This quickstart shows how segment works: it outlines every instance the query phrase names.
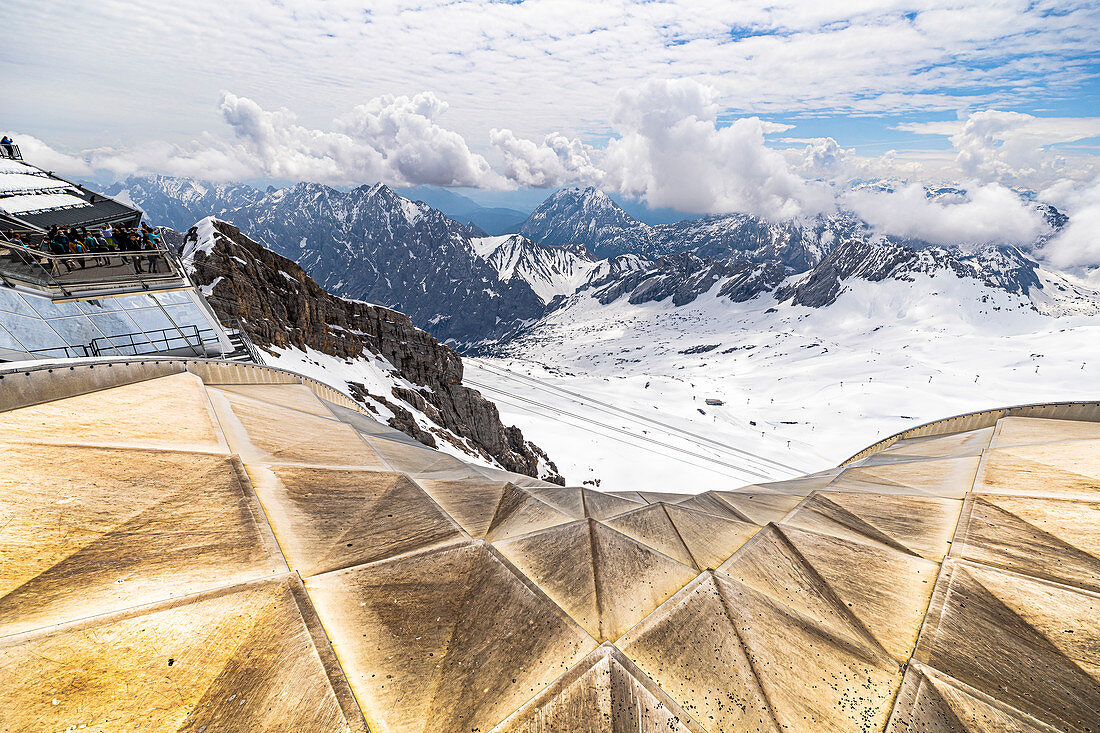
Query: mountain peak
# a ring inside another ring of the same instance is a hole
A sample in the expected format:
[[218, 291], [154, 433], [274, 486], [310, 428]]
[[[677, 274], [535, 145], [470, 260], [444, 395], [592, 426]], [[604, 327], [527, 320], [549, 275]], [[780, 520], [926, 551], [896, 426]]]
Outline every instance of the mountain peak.
[[537, 207], [520, 228], [520, 233], [537, 242], [549, 245], [584, 244], [599, 258], [642, 249], [649, 241], [649, 227], [627, 214], [604, 192], [592, 186], [582, 187], [577, 186], [558, 190]]
[[558, 202], [597, 203], [618, 209], [618, 205], [603, 191], [593, 186], [575, 186], [560, 189], [543, 202], [543, 206], [551, 202]]

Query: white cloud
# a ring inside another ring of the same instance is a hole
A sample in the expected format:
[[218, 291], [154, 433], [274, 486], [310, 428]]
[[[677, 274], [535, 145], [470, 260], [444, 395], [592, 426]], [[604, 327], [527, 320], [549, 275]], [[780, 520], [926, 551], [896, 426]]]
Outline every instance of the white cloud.
[[349, 95], [365, 99], [423, 89], [435, 90], [456, 106], [449, 126], [468, 140], [480, 140], [492, 126], [536, 141], [553, 129], [584, 138], [605, 133], [610, 91], [654, 78], [691, 78], [716, 88], [721, 106], [738, 114], [878, 114], [1005, 105], [1006, 101], [1063, 100], [1090, 80], [1100, 10], [1095, 3], [1013, 2], [961, 3], [950, 0], [807, 2], [803, 0], [670, 0], [661, 3], [623, 0], [530, 0], [518, 4], [477, 0], [290, 3], [265, 0], [194, 0], [175, 4], [116, 0], [69, 4], [63, 13], [41, 0], [5, 0], [4, 60], [12, 65], [4, 76], [5, 97], [27, 101], [5, 112], [13, 128], [58, 130], [62, 145], [88, 147], [101, 131], [122, 131], [136, 139], [155, 137], [185, 142], [217, 121], [206, 103], [224, 87], [258, 101], [266, 110], [287, 107], [309, 115], [304, 124], [313, 128], [344, 112]]
[[949, 136], [955, 150], [958, 169], [965, 176], [988, 182], [1037, 188], [1049, 185], [1060, 179], [1088, 180], [1097, 174], [1096, 156], [1077, 154], [1054, 146], [1100, 136], [1100, 118], [1041, 117], [1015, 112], [991, 109], [972, 113], [965, 120], [942, 122], [904, 123], [897, 126], [899, 130], [917, 133]]
[[367, 181], [382, 181], [397, 185], [421, 185], [493, 187], [501, 182], [483, 157], [472, 152], [460, 134], [440, 126], [435, 120], [447, 110], [447, 104], [428, 91], [410, 97], [386, 95], [354, 108], [351, 113], [337, 119], [335, 131], [312, 129], [299, 124], [296, 117], [287, 110], [266, 111], [252, 100], [229, 93], [223, 96], [221, 109], [246, 154], [266, 175], [274, 178], [352, 184]]
[[599, 184], [602, 178], [602, 172], [592, 164], [588, 148], [579, 139], [567, 137], [557, 132], [547, 135], [541, 144], [516, 137], [511, 130], [494, 128], [490, 132], [490, 142], [502, 155], [504, 162], [504, 176], [520, 185], [541, 188], [575, 183]]
[[29, 136], [22, 136], [30, 162], [83, 176], [105, 171], [118, 177], [138, 174], [159, 173], [212, 180], [270, 179], [319, 182], [334, 185], [355, 185], [380, 181], [397, 186], [433, 185], [493, 188], [507, 185], [482, 156], [472, 152], [461, 135], [436, 123], [448, 106], [431, 93], [376, 98], [334, 121], [332, 131], [305, 127], [290, 110], [265, 110], [253, 100], [225, 92], [219, 107], [234, 136], [233, 142], [208, 134], [184, 144], [156, 141], [129, 148], [97, 147], [80, 156], [67, 156]]
[[68, 154], [53, 148], [43, 141], [31, 135], [15, 132], [9, 135], [19, 147], [24, 159], [45, 170], [52, 171], [66, 177], [78, 177], [90, 175], [92, 170], [87, 160], [82, 157]]
[[809, 182], [792, 172], [782, 154], [764, 145], [765, 124], [757, 117], [742, 118], [725, 127], [717, 127], [718, 107], [713, 89], [689, 80], [652, 81], [639, 88], [624, 90], [619, 95], [613, 121], [621, 137], [610, 141], [601, 162], [608, 183], [623, 193], [643, 197], [649, 205], [703, 213], [747, 212], [771, 218], [782, 219], [829, 210], [832, 206], [831, 194], [822, 186]]
[[1058, 198], [1060, 203], [1069, 212], [1070, 220], [1062, 230], [1040, 250], [1040, 254], [1056, 268], [1100, 268], [1100, 177], [1085, 188], [1071, 191], [1066, 186], [1060, 186], [1060, 191], [1050, 191], [1052, 198]]
[[941, 245], [992, 244], [1030, 245], [1048, 229], [1040, 214], [1012, 191], [997, 184], [973, 185], [964, 196], [941, 200], [928, 197], [924, 188], [916, 183], [891, 192], [867, 190], [848, 191], [841, 198], [841, 203], [881, 233], [916, 238]]
[[781, 138], [776, 142], [785, 143], [806, 143], [802, 149], [788, 149], [783, 151], [786, 159], [799, 173], [809, 178], [827, 180], [849, 178], [855, 175], [855, 171], [858, 167], [854, 149], [841, 147], [833, 137], [803, 139]]
[[88, 168], [96, 172], [106, 172], [117, 178], [154, 173], [219, 181], [235, 181], [262, 177], [265, 173], [259, 162], [249, 157], [241, 148], [209, 135], [204, 135], [201, 139], [182, 145], [160, 141], [153, 141], [130, 148], [96, 148], [85, 153]]

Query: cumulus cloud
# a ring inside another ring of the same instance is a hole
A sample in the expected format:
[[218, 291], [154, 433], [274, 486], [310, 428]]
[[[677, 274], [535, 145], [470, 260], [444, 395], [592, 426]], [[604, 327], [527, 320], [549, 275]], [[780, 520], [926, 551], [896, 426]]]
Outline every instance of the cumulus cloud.
[[1026, 246], [1033, 242], [1048, 229], [1042, 216], [1012, 191], [998, 184], [976, 185], [963, 195], [931, 199], [922, 185], [912, 184], [890, 192], [867, 190], [849, 191], [840, 198], [844, 206], [852, 211], [881, 233], [921, 239], [934, 244], [950, 245], [969, 244], [1006, 244]]
[[1052, 197], [1059, 197], [1061, 203], [1069, 213], [1070, 219], [1064, 228], [1041, 249], [1040, 254], [1053, 265], [1060, 268], [1100, 268], [1100, 177], [1085, 188], [1071, 191], [1062, 186], [1059, 192], [1051, 191]]
[[832, 196], [825, 187], [808, 182], [792, 171], [781, 153], [766, 146], [764, 136], [769, 130], [780, 131], [756, 117], [740, 118], [727, 126], [719, 127], [716, 94], [710, 87], [688, 80], [652, 81], [641, 87], [619, 92], [613, 121], [621, 137], [609, 141], [602, 162], [607, 182], [622, 192], [644, 198], [649, 205], [703, 213], [746, 212], [779, 220], [832, 209]]
[[963, 175], [980, 181], [1039, 188], [1065, 178], [1086, 182], [1097, 174], [1095, 156], [1077, 154], [1056, 146], [1100, 136], [1100, 118], [1041, 117], [1015, 112], [990, 109], [972, 113], [964, 120], [953, 122], [907, 123], [897, 126], [902, 131], [948, 136], [956, 153], [956, 164]]
[[91, 174], [92, 168], [84, 157], [68, 154], [55, 149], [40, 139], [28, 134], [15, 132], [10, 134], [12, 138], [19, 146], [24, 159], [32, 162], [42, 169], [53, 171], [63, 176], [70, 177], [86, 176]]
[[243, 149], [266, 175], [274, 178], [342, 183], [381, 181], [398, 185], [422, 185], [492, 187], [501, 182], [483, 157], [471, 151], [462, 136], [439, 125], [436, 120], [447, 110], [447, 104], [430, 92], [410, 96], [384, 95], [354, 108], [351, 113], [337, 119], [333, 131], [312, 129], [298, 124], [296, 117], [286, 109], [266, 111], [252, 100], [229, 93], [224, 94], [221, 109]]
[[787, 160], [797, 172], [809, 178], [827, 180], [851, 177], [859, 166], [854, 149], [841, 147], [837, 141], [831, 137], [805, 139], [791, 138], [781, 138], [776, 142], [789, 144], [794, 143], [805, 143], [803, 148], [789, 148], [782, 151]]
[[493, 188], [507, 185], [480, 154], [472, 152], [460, 134], [441, 126], [437, 120], [447, 110], [447, 104], [431, 93], [378, 97], [335, 120], [331, 130], [315, 129], [300, 124], [295, 114], [286, 109], [266, 110], [252, 99], [225, 92], [218, 107], [234, 135], [231, 141], [209, 134], [185, 144], [155, 141], [126, 148], [99, 147], [77, 156], [66, 155], [29, 136], [21, 136], [28, 159], [41, 166], [84, 177], [100, 171], [117, 176], [157, 173], [214, 180], [268, 179], [313, 181], [335, 185], [354, 185], [379, 181], [400, 186], [430, 185]]
[[517, 137], [511, 130], [493, 128], [490, 132], [490, 142], [502, 155], [504, 162], [504, 176], [522, 186], [541, 188], [577, 183], [599, 184], [603, 176], [602, 171], [593, 165], [588, 148], [579, 139], [567, 137], [557, 132], [549, 133], [541, 143]]

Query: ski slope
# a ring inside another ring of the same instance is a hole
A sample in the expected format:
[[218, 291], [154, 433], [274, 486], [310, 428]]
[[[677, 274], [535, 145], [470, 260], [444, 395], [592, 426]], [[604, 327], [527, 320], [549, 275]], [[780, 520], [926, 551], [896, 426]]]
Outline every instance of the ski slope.
[[[818, 309], [777, 303], [768, 295], [738, 305], [709, 292], [688, 306], [674, 307], [669, 300], [636, 305], [620, 300], [605, 306], [581, 294], [489, 358], [466, 359], [466, 381], [495, 401], [506, 424], [515, 423], [553, 458], [570, 484], [589, 482], [605, 490], [698, 490], [726, 488], [830, 468], [874, 441], [917, 424], [963, 412], [1013, 404], [1100, 398], [1100, 317], [1093, 315], [1048, 316], [1036, 312], [1025, 298], [941, 271], [934, 276], [918, 275], [911, 281], [848, 281], [846, 292], [832, 305]], [[707, 397], [724, 401], [719, 407], [705, 404]]]

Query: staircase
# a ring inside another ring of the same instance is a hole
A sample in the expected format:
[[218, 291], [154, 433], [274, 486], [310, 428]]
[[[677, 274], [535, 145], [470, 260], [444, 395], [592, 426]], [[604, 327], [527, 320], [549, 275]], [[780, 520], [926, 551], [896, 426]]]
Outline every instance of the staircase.
[[243, 362], [247, 362], [264, 365], [265, 363], [259, 351], [251, 341], [239, 320], [234, 318], [233, 323], [234, 328], [226, 328], [225, 332], [234, 349], [233, 351], [222, 355], [221, 359]]

